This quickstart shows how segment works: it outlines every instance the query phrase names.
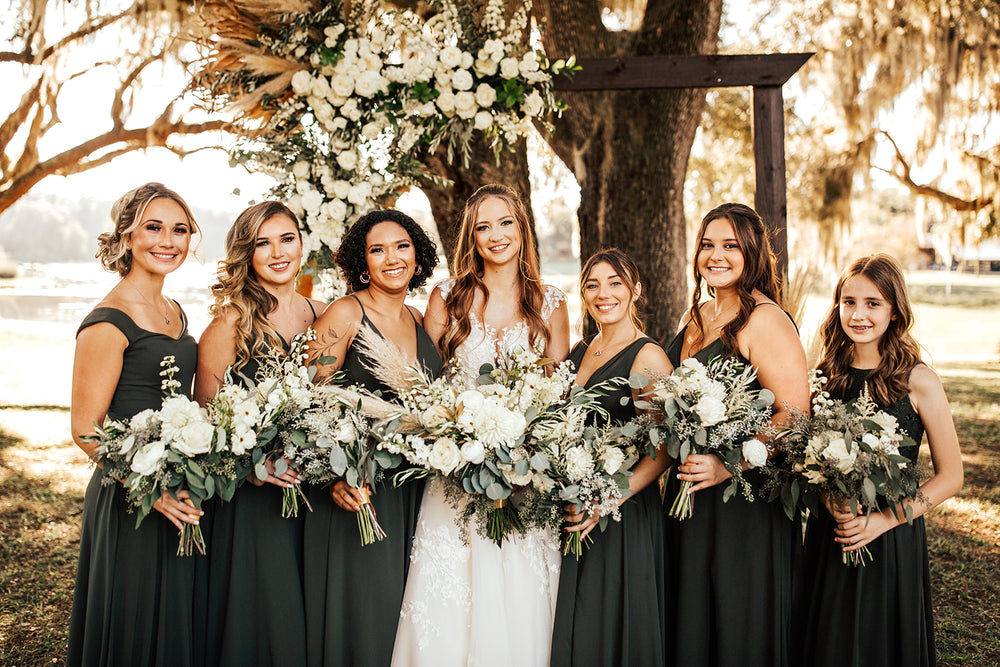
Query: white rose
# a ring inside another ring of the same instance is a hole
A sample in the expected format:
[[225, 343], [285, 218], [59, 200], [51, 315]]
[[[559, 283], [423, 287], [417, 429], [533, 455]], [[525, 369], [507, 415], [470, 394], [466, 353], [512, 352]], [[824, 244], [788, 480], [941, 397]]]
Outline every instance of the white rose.
[[461, 462], [461, 453], [454, 441], [449, 438], [440, 438], [434, 442], [430, 452], [428, 463], [434, 468], [445, 474], [450, 474]]
[[340, 113], [349, 120], [356, 121], [360, 119], [362, 115], [361, 111], [358, 107], [356, 99], [351, 98], [346, 101], [341, 108]]
[[302, 194], [302, 205], [307, 212], [314, 213], [318, 212], [323, 202], [323, 195], [314, 189], [312, 189]]
[[459, 63], [460, 68], [465, 69], [471, 68], [474, 62], [474, 57], [471, 53], [463, 51], [461, 55], [461, 59]]
[[331, 87], [326, 78], [322, 76], [319, 76], [312, 79], [310, 90], [311, 95], [322, 100], [330, 96], [331, 91]]
[[300, 70], [293, 75], [291, 83], [294, 93], [299, 96], [307, 96], [311, 90], [311, 84], [312, 78], [310, 74], [307, 70]]
[[163, 441], [157, 440], [148, 443], [142, 446], [136, 453], [131, 462], [131, 470], [143, 476], [148, 476], [153, 474], [159, 469], [161, 461], [166, 457], [166, 448]]
[[519, 64], [519, 70], [523, 76], [536, 71], [539, 69], [539, 64], [537, 56], [534, 52], [530, 51], [525, 53]]
[[724, 403], [716, 397], [710, 396], [703, 396], [694, 407], [694, 411], [700, 418], [703, 426], [711, 426], [720, 422], [726, 417], [726, 408]]
[[495, 89], [487, 83], [480, 83], [477, 87], [475, 93], [476, 100], [480, 107], [487, 108], [491, 107], [496, 101], [497, 97]]
[[499, 69], [501, 77], [508, 79], [516, 78], [519, 74], [519, 63], [517, 59], [512, 57], [502, 58], [499, 64]]
[[346, 218], [348, 211], [347, 205], [341, 199], [334, 199], [325, 203], [324, 205], [327, 216], [332, 220], [336, 222], [341, 222]]
[[287, 198], [285, 203], [299, 219], [305, 213], [301, 203], [301, 196], [296, 193], [291, 195]]
[[475, 60], [474, 67], [476, 71], [481, 76], [493, 76], [498, 71], [498, 63], [491, 58], [481, 58]]
[[337, 158], [337, 162], [340, 167], [346, 171], [352, 171], [357, 167], [358, 159], [357, 153], [352, 150], [346, 150], [338, 154]]
[[759, 440], [755, 438], [745, 441], [742, 445], [742, 457], [752, 469], [763, 466], [767, 463], [768, 451], [766, 445]]
[[601, 457], [604, 469], [607, 474], [614, 474], [618, 472], [623, 464], [625, 459], [624, 453], [616, 447], [612, 447], [605, 450]]
[[331, 184], [332, 188], [331, 194], [340, 199], [346, 199], [348, 193], [350, 188], [350, 182], [343, 180], [336, 180]]
[[357, 432], [352, 422], [347, 419], [345, 419], [338, 424], [335, 436], [338, 441], [344, 443], [352, 443], [357, 440]]
[[387, 82], [378, 72], [369, 70], [362, 73], [355, 81], [355, 92], [363, 97], [370, 98], [383, 89]]
[[473, 87], [474, 80], [470, 72], [464, 69], [459, 69], [454, 72], [452, 76], [451, 82], [453, 89], [461, 91], [469, 90]]
[[434, 71], [434, 80], [438, 88], [447, 88], [450, 90], [452, 75], [452, 70], [440, 67]]
[[478, 111], [474, 118], [474, 127], [478, 130], [485, 130], [491, 126], [493, 122], [493, 117], [491, 113], [487, 111]]
[[478, 111], [474, 94], [466, 90], [455, 95], [455, 109], [458, 116], [464, 119], [472, 119]]
[[146, 409], [134, 415], [130, 420], [129, 425], [134, 430], [144, 430], [150, 428], [154, 421], [156, 413], [153, 409]]
[[462, 57], [462, 51], [455, 46], [446, 46], [441, 52], [439, 58], [440, 63], [447, 69], [455, 69], [460, 64]]
[[178, 437], [172, 444], [172, 448], [187, 456], [193, 456], [207, 453], [211, 450], [215, 435], [215, 428], [207, 421], [190, 423], [182, 429]]
[[484, 461], [486, 452], [485, 448], [479, 440], [470, 440], [461, 447], [461, 454], [463, 459], [473, 464], [478, 464]]
[[435, 101], [440, 110], [447, 115], [451, 115], [455, 110], [455, 97], [453, 93], [449, 91], [443, 91]]
[[371, 195], [371, 185], [367, 182], [361, 182], [351, 186], [347, 198], [350, 203], [357, 205], [363, 204]]
[[380, 123], [376, 122], [369, 122], [362, 127], [361, 134], [367, 139], [371, 140], [376, 138], [380, 133], [382, 128]]
[[522, 108], [525, 114], [531, 117], [534, 117], [540, 114], [544, 105], [543, 99], [538, 91], [534, 91], [526, 97]]
[[857, 447], [853, 447], [848, 451], [846, 441], [842, 438], [837, 438], [830, 441], [829, 445], [823, 450], [822, 454], [825, 459], [832, 461], [841, 472], [846, 473], [850, 473], [854, 468], [854, 464], [857, 457]]

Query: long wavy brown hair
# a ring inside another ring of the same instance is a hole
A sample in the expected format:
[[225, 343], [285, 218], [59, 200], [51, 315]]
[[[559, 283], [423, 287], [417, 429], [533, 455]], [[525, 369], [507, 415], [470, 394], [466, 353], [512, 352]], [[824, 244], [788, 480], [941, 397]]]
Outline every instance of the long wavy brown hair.
[[840, 319], [840, 304], [843, 288], [848, 279], [862, 275], [872, 282], [892, 308], [892, 318], [885, 332], [879, 340], [880, 362], [867, 378], [867, 383], [876, 401], [883, 405], [892, 405], [909, 392], [909, 373], [920, 360], [920, 348], [910, 332], [914, 320], [901, 267], [893, 257], [883, 252], [856, 259], [839, 277], [834, 294], [833, 302], [820, 330], [822, 345], [820, 360], [817, 367], [828, 379], [825, 389], [834, 397], [843, 396], [850, 385], [854, 345], [843, 329]]
[[[629, 292], [631, 297], [635, 297], [637, 286], [641, 283], [638, 268], [632, 259], [625, 253], [617, 248], [608, 248], [597, 252], [585, 262], [580, 273], [579, 290], [581, 304], [587, 304], [584, 295], [584, 286], [589, 278], [591, 272], [597, 264], [604, 262], [609, 264], [613, 269], [615, 273], [624, 283]], [[639, 297], [632, 302], [629, 311], [629, 318], [633, 325], [640, 331], [645, 332], [644, 325], [639, 315], [639, 310], [645, 302], [645, 296], [640, 287]], [[588, 321], [594, 322], [588, 308], [584, 307], [583, 324], [585, 328]]]
[[[776, 259], [772, 250], [769, 235], [761, 217], [752, 207], [738, 203], [727, 203], [713, 209], [702, 219], [696, 238], [693, 266], [694, 287], [690, 307], [691, 318], [697, 330], [696, 346], [704, 342], [704, 325], [698, 306], [701, 300], [702, 277], [700, 273], [698, 258], [708, 225], [713, 221], [723, 219], [731, 223], [743, 257], [743, 270], [737, 281], [737, 288], [740, 306], [736, 317], [722, 328], [720, 337], [727, 353], [733, 355], [738, 353], [737, 335], [747, 323], [756, 304], [753, 292], [757, 290], [780, 305], [779, 297], [780, 283], [776, 267]], [[715, 297], [715, 290], [709, 286], [708, 291], [710, 296]]]
[[526, 208], [522, 200], [514, 190], [502, 184], [489, 184], [481, 187], [467, 200], [463, 214], [453, 266], [454, 284], [445, 301], [450, 324], [438, 345], [443, 359], [450, 360], [471, 331], [470, 315], [477, 290], [483, 293], [485, 300], [489, 300], [489, 291], [483, 281], [484, 261], [477, 251], [475, 240], [475, 227], [482, 202], [491, 197], [502, 199], [507, 205], [517, 224], [521, 240], [519, 257], [520, 285], [519, 311], [527, 322], [529, 333], [529, 342], [534, 348], [536, 341], [544, 340], [547, 345], [551, 334], [548, 325], [541, 315], [544, 299], [544, 287], [541, 276], [539, 259]]
[[301, 244], [298, 221], [294, 214], [285, 204], [277, 201], [265, 201], [249, 207], [239, 215], [227, 233], [225, 244], [227, 256], [219, 262], [216, 278], [217, 282], [210, 287], [215, 300], [209, 311], [215, 317], [222, 317], [231, 306], [238, 314], [237, 323], [236, 360], [232, 366], [237, 373], [252, 358], [266, 355], [268, 348], [283, 349], [282, 339], [267, 321], [267, 316], [278, 306], [277, 299], [261, 285], [252, 263], [261, 226], [275, 216], [287, 216], [294, 224]]

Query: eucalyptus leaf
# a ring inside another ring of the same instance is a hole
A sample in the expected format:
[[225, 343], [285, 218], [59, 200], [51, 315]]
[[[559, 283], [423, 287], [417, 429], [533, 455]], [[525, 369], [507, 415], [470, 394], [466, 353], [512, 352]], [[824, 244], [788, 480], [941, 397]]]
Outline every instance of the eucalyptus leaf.
[[354, 488], [359, 488], [359, 478], [358, 471], [354, 468], [348, 468], [345, 475], [345, 479], [350, 486]]
[[254, 472], [258, 480], [263, 481], [267, 479], [268, 475], [268, 471], [263, 463], [259, 463], [254, 466]]
[[347, 456], [342, 446], [336, 444], [330, 448], [329, 461], [331, 470], [338, 476], [342, 476], [345, 472], [348, 466], [348, 461]]
[[495, 481], [488, 486], [487, 485], [485, 492], [488, 498], [492, 500], [502, 500], [506, 495], [504, 486], [498, 482]]
[[276, 477], [281, 475], [285, 473], [288, 469], [288, 465], [287, 461], [283, 458], [278, 457], [274, 462], [274, 474]]

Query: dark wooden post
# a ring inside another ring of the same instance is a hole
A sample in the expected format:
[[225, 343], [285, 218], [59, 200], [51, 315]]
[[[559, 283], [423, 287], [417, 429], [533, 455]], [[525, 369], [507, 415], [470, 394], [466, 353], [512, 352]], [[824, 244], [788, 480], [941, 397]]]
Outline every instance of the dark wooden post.
[[779, 274], [784, 282], [787, 277], [788, 254], [787, 247], [787, 211], [782, 90], [780, 86], [754, 86], [752, 104], [753, 132], [752, 130], [755, 169], [755, 207], [767, 226], [774, 234], [772, 242], [777, 259]]

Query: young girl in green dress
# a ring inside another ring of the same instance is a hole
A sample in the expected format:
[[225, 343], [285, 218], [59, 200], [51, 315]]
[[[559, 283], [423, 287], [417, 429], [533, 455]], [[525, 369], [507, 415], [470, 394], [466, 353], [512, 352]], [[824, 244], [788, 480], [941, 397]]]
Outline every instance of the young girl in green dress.
[[[834, 399], [856, 399], [865, 386], [881, 408], [893, 416], [917, 445], [900, 450], [915, 464], [922, 436], [926, 433], [935, 473], [920, 486], [920, 500], [908, 501], [914, 520], [908, 525], [901, 509], [883, 508], [866, 517], [862, 508], [856, 517], [849, 509], [833, 506], [808, 520], [799, 617], [805, 621], [802, 663], [816, 666], [905, 665], [917, 667], [935, 664], [929, 568], [923, 515], [960, 490], [963, 482], [961, 453], [948, 402], [937, 374], [919, 360], [919, 347], [909, 333], [913, 320], [903, 274], [896, 260], [883, 253], [860, 258], [844, 271], [836, 286], [833, 303], [822, 326], [823, 351], [818, 367], [828, 379], [826, 389]], [[842, 554], [865, 547], [872, 553], [872, 561], [862, 568], [844, 565]]]

